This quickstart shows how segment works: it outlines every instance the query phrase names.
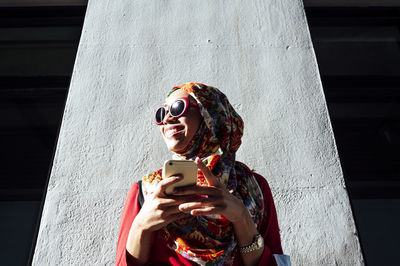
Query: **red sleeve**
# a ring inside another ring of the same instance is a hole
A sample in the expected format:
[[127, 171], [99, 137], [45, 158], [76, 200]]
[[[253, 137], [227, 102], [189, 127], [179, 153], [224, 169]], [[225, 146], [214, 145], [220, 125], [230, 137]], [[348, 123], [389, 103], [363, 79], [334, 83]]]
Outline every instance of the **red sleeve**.
[[126, 244], [131, 225], [136, 216], [140, 210], [138, 199], [138, 184], [136, 181], [131, 188], [127, 196], [123, 210], [120, 223], [120, 231], [117, 246], [116, 261], [116, 265], [120, 266], [135, 265], [141, 265], [136, 262], [134, 258], [126, 251]]
[[264, 177], [260, 175], [255, 173], [254, 175], [263, 193], [264, 201], [264, 215], [263, 220], [259, 229], [260, 234], [264, 237], [265, 246], [264, 251], [259, 261], [259, 265], [276, 265], [275, 258], [274, 260], [273, 254], [283, 254], [278, 224], [276, 211], [272, 196], [272, 194], [268, 184]]

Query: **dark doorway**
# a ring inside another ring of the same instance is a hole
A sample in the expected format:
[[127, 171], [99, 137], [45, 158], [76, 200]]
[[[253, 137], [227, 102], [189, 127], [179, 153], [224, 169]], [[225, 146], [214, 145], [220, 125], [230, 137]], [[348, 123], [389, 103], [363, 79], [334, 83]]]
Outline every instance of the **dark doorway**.
[[83, 23], [86, 6], [79, 7], [0, 7], [0, 146], [3, 150], [0, 154], [1, 167], [0, 172], [0, 233], [2, 240], [0, 245], [2, 265], [24, 265], [28, 264], [31, 248], [35, 241], [36, 229], [40, 218], [42, 203], [60, 125], [69, 84]]
[[400, 231], [397, 227], [400, 222], [400, 69], [400, 7], [315, 7], [306, 9], [311, 35], [318, 63], [325, 94], [346, 184], [363, 250], [365, 262], [369, 265], [398, 265], [397, 252], [398, 246], [397, 241], [400, 237]]

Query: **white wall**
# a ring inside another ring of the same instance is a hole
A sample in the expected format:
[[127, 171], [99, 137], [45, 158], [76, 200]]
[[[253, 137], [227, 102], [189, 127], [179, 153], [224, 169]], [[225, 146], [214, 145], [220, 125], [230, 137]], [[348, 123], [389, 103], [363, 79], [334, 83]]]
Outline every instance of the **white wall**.
[[192, 81], [213, 85], [225, 92], [245, 121], [245, 134], [238, 158], [265, 176], [272, 187], [278, 214], [284, 251], [292, 257], [293, 265], [362, 265], [363, 261], [345, 187], [303, 7], [301, 0], [238, 1], [196, 0], [165, 1], [151, 0], [130, 0], [110, 1], [90, 0], [88, 7], [48, 189], [34, 259], [34, 265], [84, 265], [113, 264], [121, 211], [126, 194], [132, 183], [150, 171], [159, 168], [164, 160], [170, 157], [152, 120], [154, 110], [162, 101], [172, 86]]

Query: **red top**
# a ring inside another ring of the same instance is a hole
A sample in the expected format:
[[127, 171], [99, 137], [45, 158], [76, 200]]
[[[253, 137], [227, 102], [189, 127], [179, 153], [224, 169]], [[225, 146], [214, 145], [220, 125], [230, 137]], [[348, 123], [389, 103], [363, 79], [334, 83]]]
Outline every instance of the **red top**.
[[[255, 173], [254, 175], [263, 193], [264, 201], [264, 214], [262, 223], [259, 232], [264, 238], [265, 246], [264, 251], [259, 261], [259, 265], [276, 265], [273, 254], [283, 254], [281, 244], [276, 212], [272, 196], [268, 183], [262, 176]], [[138, 183], [134, 183], [129, 192], [123, 210], [120, 225], [120, 231], [117, 246], [116, 261], [116, 265], [120, 266], [133, 265], [141, 265], [126, 250], [126, 243], [132, 222], [140, 210], [138, 199]], [[154, 256], [150, 256], [148, 263], [145, 265], [199, 265], [186, 259], [174, 251], [168, 248], [162, 239], [157, 241], [152, 241], [152, 248]], [[242, 263], [236, 259], [233, 265], [242, 265]], [[240, 258], [240, 256], [235, 256], [236, 258]]]

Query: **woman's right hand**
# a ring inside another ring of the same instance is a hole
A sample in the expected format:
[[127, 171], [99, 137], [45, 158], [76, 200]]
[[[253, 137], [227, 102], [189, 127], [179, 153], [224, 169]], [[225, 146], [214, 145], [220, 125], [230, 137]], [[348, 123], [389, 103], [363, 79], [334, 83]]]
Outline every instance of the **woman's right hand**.
[[166, 188], [182, 179], [182, 176], [173, 176], [161, 181], [160, 182], [154, 191], [147, 195], [143, 204], [139, 212], [132, 223], [126, 245], [126, 249], [129, 254], [140, 262], [145, 263], [149, 258], [150, 254], [151, 236], [153, 232], [162, 228], [170, 223], [182, 218], [192, 216], [179, 210], [179, 205], [183, 203], [184, 201], [189, 199], [188, 196], [176, 196], [166, 195], [165, 192]]
[[166, 188], [171, 185], [181, 180], [183, 176], [172, 176], [161, 181], [156, 187], [155, 191], [151, 192], [146, 197], [144, 203], [135, 219], [131, 225], [136, 229], [140, 229], [146, 232], [152, 232], [160, 229], [180, 218], [189, 217], [190, 215], [183, 212], [179, 210], [179, 205], [184, 202], [183, 198], [188, 201], [187, 197], [167, 195], [165, 193]]

